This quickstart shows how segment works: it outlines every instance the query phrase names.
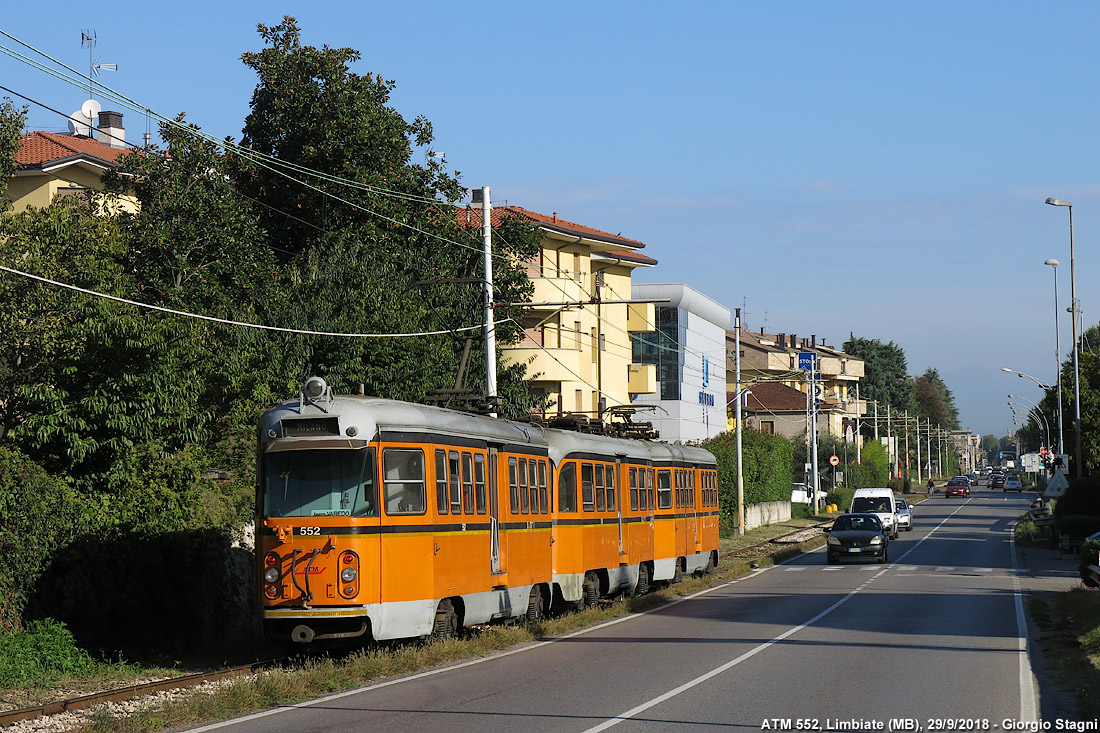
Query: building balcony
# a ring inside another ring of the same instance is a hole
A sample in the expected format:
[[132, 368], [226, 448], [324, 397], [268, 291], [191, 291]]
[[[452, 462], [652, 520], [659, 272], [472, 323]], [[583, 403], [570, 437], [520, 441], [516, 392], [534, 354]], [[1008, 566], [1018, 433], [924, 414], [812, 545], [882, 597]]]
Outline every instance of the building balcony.
[[629, 364], [628, 390], [627, 391], [632, 394], [648, 394], [657, 392], [656, 365], [650, 364]]
[[581, 370], [581, 358], [588, 353], [574, 348], [545, 348], [520, 346], [502, 350], [502, 359], [507, 365], [518, 362], [527, 363], [526, 379], [551, 382], [573, 382], [578, 380], [578, 375], [585, 374]]
[[633, 303], [627, 306], [627, 332], [647, 332], [656, 330], [655, 303]]
[[[544, 303], [574, 303], [590, 300], [591, 296], [584, 288], [582, 282], [571, 278], [561, 278], [535, 277], [530, 279], [534, 286], [534, 292], [530, 301], [537, 304]], [[533, 310], [544, 310], [557, 308], [562, 306], [539, 306]]]

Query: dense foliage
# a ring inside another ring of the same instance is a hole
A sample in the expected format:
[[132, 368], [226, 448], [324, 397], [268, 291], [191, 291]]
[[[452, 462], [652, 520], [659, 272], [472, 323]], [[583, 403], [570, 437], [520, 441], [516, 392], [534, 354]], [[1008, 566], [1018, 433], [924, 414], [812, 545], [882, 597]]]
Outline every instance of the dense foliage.
[[[745, 506], [774, 501], [786, 501], [790, 499], [792, 483], [791, 464], [791, 444], [785, 437], [746, 429], [742, 431], [742, 457], [744, 502]], [[727, 530], [735, 526], [738, 513], [737, 502], [736, 436], [727, 432], [698, 444], [715, 455], [717, 462], [722, 527]]]
[[[159, 129], [166, 147], [131, 152], [104, 176], [105, 191], [0, 218], [0, 264], [117, 298], [113, 300], [0, 273], [0, 364], [0, 626], [11, 629], [48, 614], [64, 621], [78, 640], [108, 652], [126, 647], [129, 653], [169, 649], [173, 640], [240, 633], [223, 622], [233, 611], [232, 590], [247, 598], [251, 574], [243, 573], [233, 542], [252, 514], [255, 418], [264, 405], [292, 395], [311, 374], [323, 375], [336, 390], [418, 401], [432, 388], [452, 387], [463, 341], [482, 321], [480, 230], [460, 223], [457, 203], [467, 192], [430, 152], [431, 124], [421, 118], [409, 123], [388, 103], [394, 83], [350, 72], [356, 51], [303, 46], [294, 19], [258, 28], [266, 48], [242, 57], [259, 78], [244, 129], [245, 148], [209, 141], [180, 117]], [[502, 221], [494, 241], [494, 284], [499, 302], [523, 302], [532, 288], [521, 264], [537, 252], [538, 234], [528, 222]], [[8, 102], [0, 106], [0, 195], [14, 169], [24, 115]], [[498, 375], [505, 415], [525, 414], [533, 401], [518, 364]], [[518, 309], [497, 308], [499, 346], [520, 337]], [[283, 330], [262, 330], [143, 308], [120, 300]], [[295, 330], [358, 334], [442, 333], [412, 338], [317, 336]], [[475, 348], [467, 387], [484, 385], [484, 354]], [[113, 569], [91, 583], [86, 567]]]

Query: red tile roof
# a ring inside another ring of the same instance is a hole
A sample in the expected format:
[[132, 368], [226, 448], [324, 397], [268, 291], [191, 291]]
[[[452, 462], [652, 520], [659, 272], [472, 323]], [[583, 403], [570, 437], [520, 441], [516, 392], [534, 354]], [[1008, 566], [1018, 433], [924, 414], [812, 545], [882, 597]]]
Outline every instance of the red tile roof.
[[[776, 382], [761, 382], [751, 386], [744, 404], [744, 409], [753, 412], [804, 412], [806, 408], [806, 394], [789, 386]], [[727, 393], [727, 399], [731, 401], [735, 398], [733, 393]]]
[[620, 259], [627, 262], [650, 265], [656, 265], [658, 261], [656, 259], [640, 253], [626, 250], [616, 250], [612, 251], [594, 251], [592, 254], [614, 259]]
[[59, 163], [68, 159], [91, 159], [103, 165], [113, 165], [121, 155], [130, 151], [126, 149], [115, 148], [88, 137], [35, 131], [21, 137], [19, 149], [16, 154], [16, 161], [27, 168], [43, 168], [52, 163]]
[[[556, 211], [550, 216], [515, 206], [493, 206], [491, 217], [493, 226], [497, 226], [505, 213], [521, 216], [542, 228], [585, 238], [637, 249], [645, 247], [642, 241], [622, 237], [618, 235], [558, 218]], [[456, 218], [460, 223], [481, 224], [481, 208], [458, 209]]]

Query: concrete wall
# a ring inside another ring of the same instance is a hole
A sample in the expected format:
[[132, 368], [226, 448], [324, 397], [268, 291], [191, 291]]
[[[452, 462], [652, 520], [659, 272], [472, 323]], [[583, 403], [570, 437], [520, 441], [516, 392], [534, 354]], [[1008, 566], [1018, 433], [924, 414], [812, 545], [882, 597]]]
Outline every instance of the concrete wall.
[[790, 520], [791, 516], [791, 501], [776, 501], [750, 505], [745, 506], [745, 513], [746, 531], [757, 527]]

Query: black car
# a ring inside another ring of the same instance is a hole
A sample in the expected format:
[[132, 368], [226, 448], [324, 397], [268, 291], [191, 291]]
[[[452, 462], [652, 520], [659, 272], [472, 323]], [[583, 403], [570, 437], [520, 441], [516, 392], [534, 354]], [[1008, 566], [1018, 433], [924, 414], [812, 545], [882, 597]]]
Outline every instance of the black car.
[[888, 537], [881, 521], [874, 513], [849, 513], [839, 515], [834, 521], [831, 529], [827, 530], [827, 563], [831, 565], [836, 564], [843, 558], [860, 558], [869, 557], [883, 563], [888, 562]]
[[1003, 489], [1005, 480], [1005, 476], [1001, 473], [992, 473], [990, 476], [990, 488], [995, 489], [999, 488]]

